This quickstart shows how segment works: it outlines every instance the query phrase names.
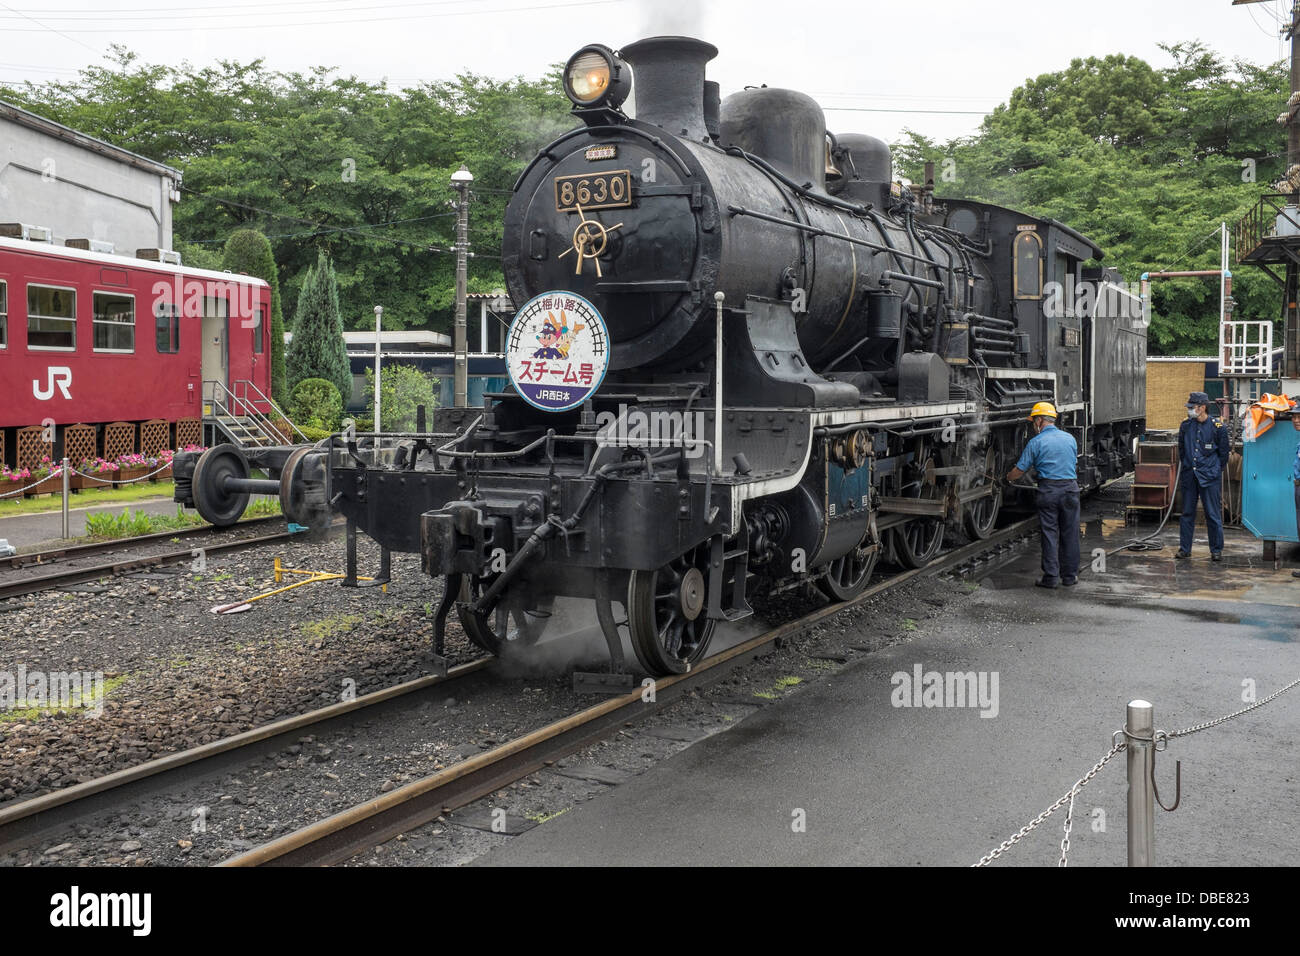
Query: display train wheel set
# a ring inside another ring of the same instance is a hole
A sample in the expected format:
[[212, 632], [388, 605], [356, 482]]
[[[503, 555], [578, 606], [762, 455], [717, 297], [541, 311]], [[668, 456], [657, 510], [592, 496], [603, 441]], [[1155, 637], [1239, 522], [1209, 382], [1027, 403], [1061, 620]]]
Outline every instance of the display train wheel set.
[[[477, 408], [434, 409], [409, 434], [343, 434], [270, 467], [287, 511], [311, 519], [337, 510], [348, 520], [348, 583], [356, 586], [356, 533], [363, 532], [381, 545], [384, 580], [391, 551], [420, 553], [424, 572], [448, 580], [435, 628], [438, 654], [453, 610], [473, 642], [494, 653], [542, 639], [557, 597], [592, 601], [608, 645], [610, 685], [631, 681], [622, 648], [625, 636], [644, 670], [655, 675], [685, 672], [705, 655], [718, 622], [748, 616], [751, 596], [817, 584], [835, 601], [861, 594], [880, 560], [918, 568], [935, 557], [956, 529], [979, 539], [992, 533], [1006, 492], [1000, 478], [1027, 439], [1026, 414], [1036, 401], [1051, 400], [1079, 444], [1079, 483], [1086, 489], [1130, 471], [1145, 412], [1145, 326], [1141, 307], [1090, 240], [1058, 222], [897, 182], [887, 145], [867, 135], [829, 133], [819, 105], [800, 92], [752, 86], [723, 100], [704, 72], [716, 48], [691, 38], [659, 36], [621, 49], [586, 46], [569, 61], [564, 80], [579, 126], [547, 146], [521, 174], [506, 211], [502, 266], [517, 313], [506, 339], [510, 386]], [[178, 496], [225, 520], [230, 498], [261, 486], [215, 448], [210, 462], [178, 459]], [[1097, 291], [1084, 302], [1052, 295], [1079, 282]], [[635, 83], [636, 117], [622, 107]]]

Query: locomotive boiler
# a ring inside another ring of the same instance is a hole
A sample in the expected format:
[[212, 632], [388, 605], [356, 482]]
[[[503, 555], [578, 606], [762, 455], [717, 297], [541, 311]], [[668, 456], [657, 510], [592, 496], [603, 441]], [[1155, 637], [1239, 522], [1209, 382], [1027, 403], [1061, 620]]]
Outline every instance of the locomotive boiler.
[[[267, 461], [290, 518], [309, 524], [335, 508], [348, 520], [348, 584], [357, 586], [356, 530], [381, 543], [385, 580], [390, 550], [420, 553], [424, 570], [448, 581], [435, 626], [439, 654], [446, 619], [454, 610], [472, 641], [494, 653], [538, 640], [559, 597], [592, 600], [610, 653], [610, 673], [583, 677], [589, 683], [627, 686], [624, 637], [649, 674], [682, 673], [706, 653], [715, 625], [751, 614], [749, 597], [814, 584], [836, 601], [864, 591], [878, 561], [919, 568], [937, 556], [948, 533], [987, 537], [1003, 505], [1002, 473], [1025, 437], [1028, 408], [1052, 400], [1080, 445], [1079, 482], [1089, 488], [1128, 471], [1144, 421], [1145, 325], [1141, 305], [1123, 289], [1096, 245], [1064, 224], [988, 204], [935, 195], [932, 182], [911, 186], [894, 178], [889, 146], [868, 135], [829, 132], [817, 102], [795, 91], [750, 86], [723, 99], [705, 72], [717, 49], [691, 37], [655, 37], [615, 49], [590, 44], [569, 59], [563, 78], [578, 126], [545, 147], [520, 175], [506, 213], [502, 268], [517, 311], [505, 344], [511, 386], [474, 409], [431, 409], [412, 434], [347, 434]], [[227, 446], [178, 467], [178, 497], [225, 516], [268, 480], [249, 479], [246, 455]]]

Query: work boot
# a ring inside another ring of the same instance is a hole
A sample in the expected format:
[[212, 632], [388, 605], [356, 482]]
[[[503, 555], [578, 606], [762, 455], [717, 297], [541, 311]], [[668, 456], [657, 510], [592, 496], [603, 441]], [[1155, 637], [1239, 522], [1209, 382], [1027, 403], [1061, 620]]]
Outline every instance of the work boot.
[[1071, 587], [1077, 585], [1078, 581], [1077, 577], [1072, 577], [1070, 578], [1062, 578], [1061, 582], [1062, 586], [1067, 587]]
[[1214, 562], [1220, 562], [1222, 559], [1221, 552], [1211, 552], [1211, 560]]
[[1190, 553], [1181, 549], [1175, 554], [1175, 559], [1186, 559], [1190, 557]]
[[1295, 570], [1291, 572], [1292, 577], [1295, 578], [1300, 579], [1300, 570]]
[[1044, 577], [1035, 581], [1036, 586], [1049, 589], [1056, 589], [1059, 585], [1057, 579]]

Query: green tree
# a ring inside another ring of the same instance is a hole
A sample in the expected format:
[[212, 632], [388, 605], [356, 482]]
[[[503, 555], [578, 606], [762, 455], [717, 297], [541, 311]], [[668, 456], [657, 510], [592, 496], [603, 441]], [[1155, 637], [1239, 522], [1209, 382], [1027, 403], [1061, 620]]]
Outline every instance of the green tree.
[[122, 47], [112, 47], [107, 64], [83, 69], [74, 79], [0, 88], [0, 96], [65, 124], [182, 169], [185, 181], [174, 218], [175, 239], [191, 246], [219, 246], [236, 230], [257, 229], [273, 240], [285, 307], [292, 315], [307, 272], [323, 247], [335, 264], [344, 328], [366, 328], [373, 320], [373, 305], [385, 306], [385, 328], [449, 331], [453, 317], [455, 217], [449, 175], [464, 162], [476, 176], [470, 218], [469, 291], [490, 291], [503, 285], [499, 259], [503, 211], [517, 176], [541, 146], [575, 125], [558, 81], [558, 69], [542, 79], [498, 79], [469, 75], [398, 91], [323, 68], [293, 74], [269, 70], [263, 61], [224, 61], [209, 67], [146, 64]]
[[315, 267], [310, 267], [301, 287], [294, 320], [293, 333], [286, 361], [290, 389], [295, 388], [303, 379], [320, 378], [332, 382], [342, 395], [351, 393], [351, 377], [339, 311], [337, 280], [334, 269], [326, 252], [321, 249]]
[[288, 405], [289, 391], [286, 373], [283, 318], [278, 270], [269, 240], [260, 231], [244, 229], [232, 233], [225, 243], [220, 268], [238, 274], [248, 274], [265, 280], [271, 287], [271, 321], [268, 346], [271, 357], [271, 396], [282, 409]]
[[[424, 405], [428, 413], [436, 406], [439, 380], [421, 371], [413, 366], [385, 363], [382, 368], [380, 389], [381, 413], [381, 428], [385, 431], [412, 431], [417, 422], [416, 410], [418, 405]], [[374, 375], [372, 367], [365, 370], [367, 386], [366, 422], [373, 423], [374, 415]]]
[[[976, 134], [942, 144], [911, 134], [895, 147], [896, 163], [903, 174], [917, 180], [925, 160], [953, 159], [957, 181], [940, 184], [940, 194], [985, 201], [1064, 222], [1096, 241], [1128, 280], [1137, 280], [1143, 272], [1218, 268], [1220, 256], [1216, 230], [1222, 220], [1233, 226], [1283, 172], [1283, 134], [1271, 121], [1286, 100], [1286, 74], [1280, 65], [1259, 66], [1241, 61], [1228, 62], [1198, 42], [1163, 47], [1173, 64], [1158, 70], [1138, 58], [1119, 56], [1073, 60], [1066, 69], [1029, 80], [988, 116]], [[1212, 278], [1157, 281], [1152, 288], [1153, 316], [1148, 345], [1153, 354], [1213, 354], [1218, 344], [1218, 289]], [[1280, 293], [1273, 281], [1255, 268], [1233, 268], [1237, 318], [1276, 318], [1280, 312]]]

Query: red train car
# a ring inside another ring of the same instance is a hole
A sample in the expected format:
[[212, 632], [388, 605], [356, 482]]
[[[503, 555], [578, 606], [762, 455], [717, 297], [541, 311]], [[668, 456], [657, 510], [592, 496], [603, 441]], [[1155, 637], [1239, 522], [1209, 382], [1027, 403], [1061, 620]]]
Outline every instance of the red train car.
[[[121, 421], [201, 419], [205, 399], [231, 390], [267, 411], [261, 396], [270, 395], [270, 288], [261, 279], [18, 239], [0, 238], [0, 429], [37, 425], [98, 424]], [[15, 444], [5, 441], [9, 459]]]

